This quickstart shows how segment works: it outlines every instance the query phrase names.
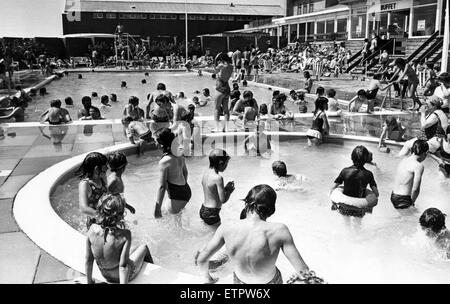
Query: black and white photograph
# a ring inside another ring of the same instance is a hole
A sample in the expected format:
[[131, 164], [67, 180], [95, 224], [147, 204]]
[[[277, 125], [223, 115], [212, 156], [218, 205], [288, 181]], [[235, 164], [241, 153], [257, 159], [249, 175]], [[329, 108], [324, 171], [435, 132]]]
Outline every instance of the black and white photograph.
[[272, 302], [307, 288], [294, 285], [450, 284], [450, 229], [446, 227], [450, 210], [450, 137], [449, 114], [450, 86], [450, 0], [0, 0], [0, 284], [98, 285], [130, 284], [162, 286], [168, 303], [204, 303]]

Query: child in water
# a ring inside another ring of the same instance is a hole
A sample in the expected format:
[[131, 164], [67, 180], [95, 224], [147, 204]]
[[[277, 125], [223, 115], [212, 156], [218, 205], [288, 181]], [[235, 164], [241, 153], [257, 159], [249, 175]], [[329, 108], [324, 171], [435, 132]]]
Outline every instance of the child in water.
[[101, 199], [99, 208], [98, 221], [90, 226], [86, 240], [86, 260], [85, 267], [88, 285], [94, 283], [92, 276], [94, 260], [95, 261], [103, 277], [110, 283], [115, 283], [126, 284], [135, 278], [140, 271], [144, 262], [153, 263], [153, 260], [147, 245], [142, 245], [138, 247], [130, 254], [130, 250], [132, 242], [132, 235], [130, 230], [126, 229], [124, 219], [124, 201], [120, 195], [116, 195], [108, 194]]
[[99, 201], [102, 196], [107, 193], [106, 173], [108, 169], [108, 160], [106, 156], [97, 152], [90, 152], [85, 158], [78, 171], [81, 180], [79, 184], [79, 207], [81, 212], [87, 216], [86, 225], [88, 229], [96, 220], [95, 218], [97, 214], [98, 204]]
[[204, 195], [204, 202], [199, 212], [201, 219], [208, 225], [219, 225], [221, 221], [219, 213], [223, 204], [227, 202], [234, 190], [234, 182], [230, 181], [224, 186], [223, 176], [219, 174], [225, 171], [229, 163], [230, 157], [224, 150], [218, 149], [213, 149], [209, 155], [209, 170], [203, 175], [202, 184]]
[[446, 255], [450, 260], [450, 231], [446, 229], [445, 221], [446, 215], [442, 213], [439, 209], [433, 208], [429, 208], [423, 212], [419, 220], [420, 225], [426, 234], [426, 236], [432, 239], [438, 247], [446, 251]]
[[[114, 195], [121, 195], [123, 199], [124, 190], [124, 184], [122, 179], [122, 175], [124, 172], [128, 163], [126, 156], [120, 152], [116, 152], [108, 156], [108, 162], [110, 169], [111, 173], [108, 177], [108, 184], [107, 186], [108, 192]], [[126, 203], [124, 198], [123, 200], [124, 207], [129, 210], [133, 214], [135, 214], [135, 208]]]
[[[364, 168], [364, 165], [372, 162], [372, 156], [365, 146], [357, 146], [353, 151], [351, 155], [353, 165], [342, 170], [334, 182], [334, 185], [331, 190], [332, 210], [337, 210], [343, 215], [358, 217], [363, 217], [366, 212], [372, 212], [373, 207], [377, 206], [379, 193], [378, 192], [377, 185], [371, 172]], [[344, 184], [343, 191], [339, 191], [340, 184]], [[356, 202], [354, 198], [364, 198]], [[366, 189], [369, 184], [372, 191]]]
[[390, 151], [385, 142], [386, 139], [398, 141], [404, 141], [405, 127], [401, 125], [401, 122], [399, 121], [394, 117], [389, 117], [384, 121], [382, 132], [380, 138], [378, 147], [381, 152], [389, 153]]
[[276, 178], [276, 184], [274, 188], [276, 191], [283, 190], [304, 190], [304, 187], [302, 187], [302, 183], [307, 181], [308, 179], [304, 176], [297, 174], [298, 175], [287, 174], [287, 168], [286, 164], [282, 161], [276, 161], [272, 163], [272, 171]]

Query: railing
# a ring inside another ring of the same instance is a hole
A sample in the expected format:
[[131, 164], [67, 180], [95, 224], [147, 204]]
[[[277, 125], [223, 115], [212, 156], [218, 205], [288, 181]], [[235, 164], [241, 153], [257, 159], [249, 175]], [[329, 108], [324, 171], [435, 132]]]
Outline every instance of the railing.
[[369, 70], [377, 64], [377, 61], [372, 59], [375, 59], [383, 50], [387, 50], [389, 47], [393, 47], [395, 43], [395, 39], [392, 39], [386, 42], [378, 48], [369, 56], [364, 60], [361, 62], [365, 63], [369, 63], [366, 68], [366, 70]]
[[409, 56], [406, 60], [407, 63], [411, 61], [432, 41], [439, 35], [439, 31], [437, 31], [432, 35], [419, 47]]
[[435, 54], [442, 46], [443, 44], [443, 40], [442, 38], [438, 38], [432, 45], [419, 56], [417, 60], [420, 63], [418, 64], [423, 64], [424, 61], [428, 58]]

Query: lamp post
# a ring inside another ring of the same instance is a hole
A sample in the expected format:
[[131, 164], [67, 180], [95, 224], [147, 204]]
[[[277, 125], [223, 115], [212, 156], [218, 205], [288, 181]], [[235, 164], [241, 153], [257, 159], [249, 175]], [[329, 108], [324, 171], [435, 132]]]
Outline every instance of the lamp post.
[[450, 41], [450, 17], [449, 12], [450, 0], [446, 0], [445, 22], [444, 32], [442, 61], [441, 62], [441, 72], [447, 72], [448, 62], [449, 45]]
[[188, 7], [187, 0], [185, 0], [185, 62], [187, 62], [188, 58]]

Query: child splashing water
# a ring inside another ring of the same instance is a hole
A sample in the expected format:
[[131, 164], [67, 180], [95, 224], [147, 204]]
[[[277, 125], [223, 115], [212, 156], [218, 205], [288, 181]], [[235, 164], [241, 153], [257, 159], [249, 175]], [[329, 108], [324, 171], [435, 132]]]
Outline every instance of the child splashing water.
[[88, 216], [87, 217], [86, 225], [88, 229], [96, 220], [95, 218], [97, 214], [98, 204], [101, 197], [107, 192], [106, 183], [106, 173], [108, 169], [108, 160], [106, 156], [97, 152], [90, 152], [85, 158], [78, 171], [81, 180], [79, 184], [79, 207], [82, 213]]
[[276, 161], [272, 163], [272, 172], [276, 178], [275, 183], [275, 191], [284, 190], [304, 190], [303, 183], [308, 180], [306, 177], [299, 174], [293, 175], [287, 173], [287, 168], [286, 164], [282, 161]]
[[124, 221], [124, 209], [125, 203], [120, 195], [109, 194], [101, 198], [98, 215], [98, 221], [90, 226], [86, 240], [86, 269], [87, 283], [91, 284], [95, 283], [92, 277], [93, 267], [93, 262], [95, 261], [101, 273], [106, 280], [111, 283], [115, 283], [126, 284], [135, 278], [140, 271], [144, 262], [153, 263], [153, 260], [147, 245], [142, 245], [138, 247], [130, 254], [130, 250], [132, 242], [132, 235], [130, 230], [126, 229]]

